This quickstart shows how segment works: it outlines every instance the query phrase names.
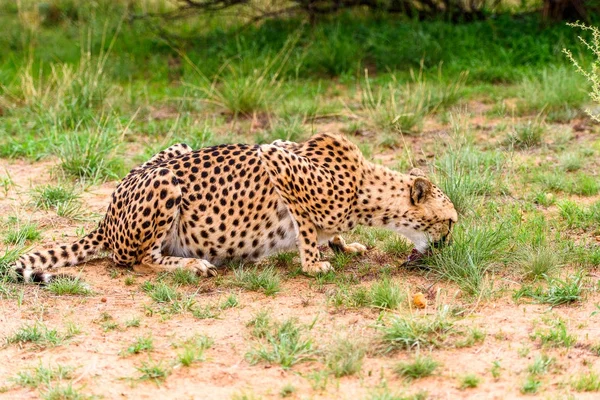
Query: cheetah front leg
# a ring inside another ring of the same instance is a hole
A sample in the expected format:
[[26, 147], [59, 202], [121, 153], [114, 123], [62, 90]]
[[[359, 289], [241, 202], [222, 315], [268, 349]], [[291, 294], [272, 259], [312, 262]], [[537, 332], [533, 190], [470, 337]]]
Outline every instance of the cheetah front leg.
[[356, 242], [350, 244], [346, 244], [345, 240], [339, 235], [335, 235], [328, 243], [330, 247], [333, 251], [337, 253], [360, 254], [364, 254], [367, 250], [366, 246]]
[[293, 218], [294, 217], [297, 234], [297, 243], [302, 265], [302, 271], [310, 275], [315, 275], [321, 273], [325, 273], [333, 269], [329, 262], [320, 260], [320, 254], [317, 246], [318, 238], [317, 229], [312, 221], [306, 217], [299, 216], [291, 210]]

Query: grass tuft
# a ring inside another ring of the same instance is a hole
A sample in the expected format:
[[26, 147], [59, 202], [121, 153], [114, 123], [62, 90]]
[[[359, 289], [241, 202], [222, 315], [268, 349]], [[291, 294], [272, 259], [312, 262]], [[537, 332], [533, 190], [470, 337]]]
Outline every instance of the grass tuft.
[[256, 267], [252, 268], [252, 269], [241, 266], [234, 271], [234, 276], [233, 285], [237, 287], [241, 287], [248, 290], [255, 291], [262, 291], [265, 295], [270, 296], [274, 295], [280, 291], [280, 273], [272, 266], [268, 266], [260, 270]]
[[408, 380], [413, 380], [418, 379], [432, 375], [434, 371], [440, 364], [432, 358], [428, 356], [416, 356], [412, 362], [399, 362], [394, 368], [395, 373], [404, 378]]
[[340, 377], [352, 375], [359, 372], [362, 366], [363, 359], [365, 355], [365, 348], [359, 343], [346, 339], [341, 339], [334, 344], [334, 346], [329, 348], [325, 356], [325, 364], [334, 376], [338, 378]]
[[92, 293], [87, 284], [82, 281], [78, 278], [68, 277], [59, 277], [52, 280], [45, 288], [50, 292], [60, 296], [67, 295], [73, 295], [86, 296]]
[[298, 363], [310, 360], [314, 355], [316, 351], [313, 345], [312, 339], [304, 337], [302, 328], [292, 319], [276, 325], [269, 331], [265, 335], [265, 340], [246, 354], [246, 358], [252, 365], [262, 361], [272, 364], [278, 364], [287, 369]]

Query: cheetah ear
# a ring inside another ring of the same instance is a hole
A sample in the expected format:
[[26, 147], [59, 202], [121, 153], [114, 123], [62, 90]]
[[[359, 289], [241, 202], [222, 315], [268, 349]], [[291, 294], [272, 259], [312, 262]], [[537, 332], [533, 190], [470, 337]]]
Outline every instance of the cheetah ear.
[[417, 168], [414, 168], [410, 170], [409, 175], [414, 176], [416, 176], [425, 177], [426, 175], [421, 169]]
[[411, 201], [413, 205], [418, 205], [424, 203], [431, 194], [432, 192], [432, 185], [430, 181], [426, 179], [421, 177], [417, 177], [414, 181], [412, 186], [410, 192]]

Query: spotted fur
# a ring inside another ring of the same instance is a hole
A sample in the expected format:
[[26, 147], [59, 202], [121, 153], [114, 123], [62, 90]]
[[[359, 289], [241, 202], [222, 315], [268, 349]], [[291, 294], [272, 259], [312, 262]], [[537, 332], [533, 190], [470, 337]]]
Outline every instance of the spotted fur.
[[97, 229], [75, 243], [24, 255], [14, 265], [15, 273], [26, 281], [48, 282], [52, 276], [51, 270], [80, 263], [101, 249], [110, 251], [116, 265], [129, 267], [141, 265], [156, 271], [168, 271], [183, 267], [204, 276], [216, 275], [216, 266], [235, 259], [256, 260], [273, 253], [298, 248], [304, 272], [311, 274], [329, 271], [332, 265], [320, 259], [318, 244], [329, 240], [334, 249], [351, 252], [363, 252], [367, 249], [359, 243], [346, 244], [338, 234], [360, 225], [387, 227], [405, 236], [413, 242], [418, 250], [424, 251], [430, 242], [444, 241], [458, 215], [449, 199], [417, 170], [402, 174], [367, 161], [356, 146], [344, 137], [330, 134], [317, 134], [304, 143], [277, 141], [269, 145], [230, 144], [193, 150], [184, 144], [175, 145], [159, 153], [147, 162], [131, 171], [119, 185], [113, 194], [105, 216]]

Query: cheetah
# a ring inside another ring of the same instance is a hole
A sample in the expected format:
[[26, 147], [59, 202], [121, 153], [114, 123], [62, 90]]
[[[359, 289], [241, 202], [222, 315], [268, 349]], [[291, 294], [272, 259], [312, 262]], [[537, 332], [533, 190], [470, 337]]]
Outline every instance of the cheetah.
[[144, 164], [131, 170], [114, 191], [105, 216], [96, 229], [77, 242], [23, 255], [13, 265], [14, 272], [21, 280], [44, 283], [52, 280], [54, 269], [79, 264], [101, 250], [110, 251], [115, 265], [129, 267], [144, 267], [153, 271], [171, 271], [180, 268], [205, 276], [215, 276], [218, 266], [233, 260], [254, 261], [274, 253], [298, 248], [303, 272], [312, 275], [331, 271], [331, 263], [321, 260], [318, 244], [328, 242], [335, 251], [363, 253], [368, 249], [360, 243], [347, 244], [339, 234], [351, 230], [358, 225], [386, 227], [408, 238], [419, 252], [425, 252], [429, 245], [446, 242], [458, 215], [450, 199], [417, 169], [402, 174], [366, 160], [356, 145], [341, 135], [320, 133], [301, 143], [278, 141], [264, 145], [226, 144], [194, 150], [184, 144], [177, 144], [157, 154]]

